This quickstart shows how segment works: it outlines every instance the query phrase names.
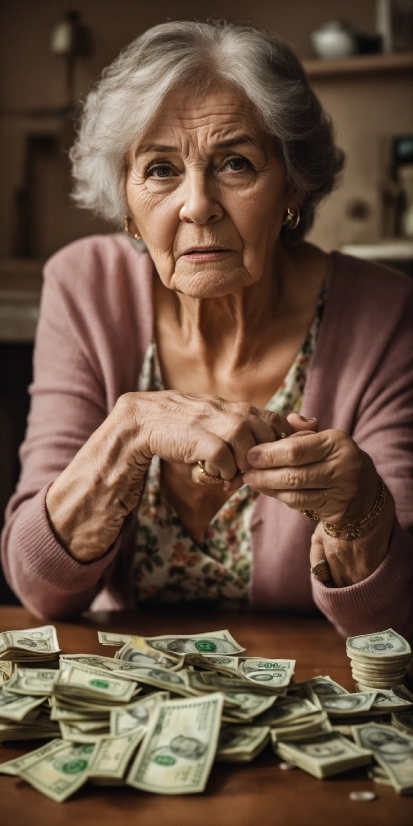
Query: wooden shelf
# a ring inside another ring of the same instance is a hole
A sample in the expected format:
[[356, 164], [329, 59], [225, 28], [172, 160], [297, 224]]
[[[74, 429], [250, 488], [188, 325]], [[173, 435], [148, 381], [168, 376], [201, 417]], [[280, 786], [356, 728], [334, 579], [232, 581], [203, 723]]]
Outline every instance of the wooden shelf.
[[332, 77], [342, 75], [400, 71], [413, 69], [413, 51], [390, 54], [357, 55], [345, 58], [328, 60], [318, 59], [304, 60], [303, 65], [309, 77], [314, 78]]

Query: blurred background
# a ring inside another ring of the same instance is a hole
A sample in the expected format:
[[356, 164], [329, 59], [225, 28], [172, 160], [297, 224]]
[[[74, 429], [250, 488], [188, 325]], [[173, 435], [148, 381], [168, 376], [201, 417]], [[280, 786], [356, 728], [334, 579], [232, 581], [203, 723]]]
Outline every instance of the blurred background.
[[[94, 80], [127, 43], [151, 26], [169, 20], [217, 18], [254, 24], [287, 38], [303, 61], [313, 86], [335, 126], [337, 141], [348, 157], [341, 186], [320, 208], [309, 238], [327, 251], [337, 248], [413, 273], [413, 0], [221, 0], [77, 0], [72, 8], [65, 0], [2, 0], [0, 7], [0, 423], [0, 521], [19, 474], [18, 447], [23, 438], [28, 407], [27, 388], [31, 380], [33, 347], [44, 261], [59, 248], [77, 238], [94, 233], [113, 231], [110, 225], [76, 208], [70, 201], [70, 170], [67, 153], [74, 136], [74, 125], [80, 102]], [[0, 603], [16, 601], [0, 574]]]

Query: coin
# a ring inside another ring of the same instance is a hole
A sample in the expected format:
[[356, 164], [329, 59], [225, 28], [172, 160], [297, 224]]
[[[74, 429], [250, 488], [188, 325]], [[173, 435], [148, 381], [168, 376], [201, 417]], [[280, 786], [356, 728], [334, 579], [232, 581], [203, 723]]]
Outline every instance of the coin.
[[354, 791], [349, 794], [350, 799], [354, 801], [358, 801], [367, 802], [375, 800], [377, 796], [373, 791], [364, 790], [360, 791]]
[[296, 768], [296, 766], [294, 763], [288, 762], [284, 761], [286, 762], [281, 762], [279, 765], [280, 769], [286, 771], [292, 770]]

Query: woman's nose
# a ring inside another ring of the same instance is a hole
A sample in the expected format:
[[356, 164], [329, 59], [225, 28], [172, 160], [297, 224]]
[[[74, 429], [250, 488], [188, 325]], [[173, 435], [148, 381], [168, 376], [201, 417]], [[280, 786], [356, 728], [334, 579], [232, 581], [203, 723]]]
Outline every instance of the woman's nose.
[[194, 223], [198, 225], [202, 225], [220, 220], [224, 211], [214, 192], [213, 182], [208, 181], [206, 175], [198, 171], [192, 175], [188, 175], [183, 187], [184, 198], [179, 214], [181, 221], [188, 223]]

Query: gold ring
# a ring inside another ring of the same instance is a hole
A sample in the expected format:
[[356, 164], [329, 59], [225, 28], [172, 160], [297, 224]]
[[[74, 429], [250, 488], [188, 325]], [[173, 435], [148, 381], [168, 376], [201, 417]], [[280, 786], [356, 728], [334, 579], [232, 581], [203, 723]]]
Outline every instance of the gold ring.
[[214, 475], [207, 472], [204, 466], [204, 461], [200, 459], [197, 463], [203, 475], [215, 481], [222, 481], [222, 477], [219, 475]]
[[324, 559], [319, 561], [316, 565], [310, 567], [310, 572], [314, 577], [318, 581], [323, 582], [327, 582], [331, 579], [331, 575], [328, 563], [326, 559]]
[[280, 434], [280, 438], [283, 439], [287, 437], [287, 434], [285, 432], [281, 432]]

